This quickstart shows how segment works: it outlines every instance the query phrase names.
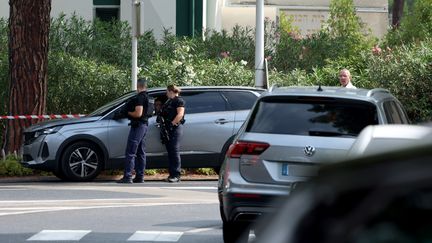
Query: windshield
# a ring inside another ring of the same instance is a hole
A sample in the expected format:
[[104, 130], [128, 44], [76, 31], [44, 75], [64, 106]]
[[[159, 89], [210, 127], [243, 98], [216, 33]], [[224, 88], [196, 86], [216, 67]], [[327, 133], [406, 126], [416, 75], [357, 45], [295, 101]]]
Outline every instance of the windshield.
[[90, 117], [100, 116], [104, 116], [105, 115], [111, 111], [119, 105], [123, 103], [127, 100], [132, 97], [136, 94], [136, 91], [132, 91], [121, 96], [113, 101], [106, 104], [102, 106], [88, 115]]

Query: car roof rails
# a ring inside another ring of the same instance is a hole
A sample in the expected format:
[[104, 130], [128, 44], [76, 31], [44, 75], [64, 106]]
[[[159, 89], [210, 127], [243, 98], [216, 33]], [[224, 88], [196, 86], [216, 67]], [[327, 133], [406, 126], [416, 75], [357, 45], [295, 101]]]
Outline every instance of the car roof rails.
[[379, 88], [375, 88], [370, 90], [369, 90], [366, 95], [368, 97], [370, 97], [377, 93], [385, 93], [389, 94], [390, 93], [387, 89]]
[[271, 92], [276, 89], [280, 87], [276, 84], [273, 84], [269, 89], [268, 91]]

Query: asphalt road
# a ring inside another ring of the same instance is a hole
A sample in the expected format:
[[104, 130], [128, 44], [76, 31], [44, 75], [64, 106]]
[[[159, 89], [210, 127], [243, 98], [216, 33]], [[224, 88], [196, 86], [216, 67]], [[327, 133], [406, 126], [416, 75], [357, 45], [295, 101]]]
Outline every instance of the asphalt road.
[[88, 183], [67, 183], [52, 179], [32, 181], [10, 180], [0, 182], [0, 242], [28, 242], [32, 241], [67, 242], [177, 242], [192, 243], [196, 242], [217, 243], [223, 242], [216, 189], [217, 181], [184, 181], [174, 184], [158, 181], [153, 181], [130, 185], [118, 184], [111, 180]]

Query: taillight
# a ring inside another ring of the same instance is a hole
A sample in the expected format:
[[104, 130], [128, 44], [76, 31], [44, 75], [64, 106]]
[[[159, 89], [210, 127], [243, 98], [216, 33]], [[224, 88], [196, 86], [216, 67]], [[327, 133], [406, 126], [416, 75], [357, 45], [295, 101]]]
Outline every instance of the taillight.
[[270, 145], [267, 143], [254, 142], [238, 141], [230, 146], [228, 152], [227, 151], [227, 156], [231, 158], [239, 158], [243, 155], [259, 155], [265, 151]]

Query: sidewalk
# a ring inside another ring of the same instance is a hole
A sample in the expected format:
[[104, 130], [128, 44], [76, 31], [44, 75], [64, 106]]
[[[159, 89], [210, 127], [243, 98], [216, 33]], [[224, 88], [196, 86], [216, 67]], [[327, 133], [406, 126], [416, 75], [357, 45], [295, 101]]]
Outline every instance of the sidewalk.
[[[61, 180], [54, 176], [23, 176], [21, 177], [0, 177], [0, 183], [28, 182], [40, 182], [55, 181], [59, 181]], [[182, 175], [181, 180], [184, 181], [197, 181], [204, 180], [202, 181], [215, 180], [219, 179], [217, 175], [207, 175], [189, 174], [187, 175]], [[110, 181], [115, 181], [121, 178], [121, 175], [99, 175], [93, 182]], [[146, 175], [145, 178], [146, 181], [164, 181], [168, 176], [168, 174], [158, 174], [156, 175]]]

